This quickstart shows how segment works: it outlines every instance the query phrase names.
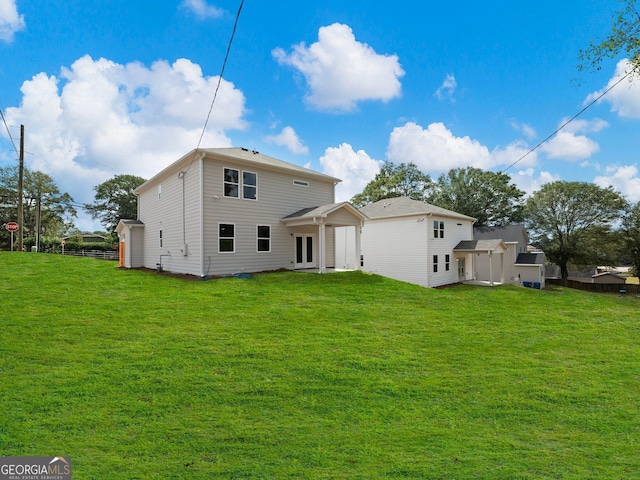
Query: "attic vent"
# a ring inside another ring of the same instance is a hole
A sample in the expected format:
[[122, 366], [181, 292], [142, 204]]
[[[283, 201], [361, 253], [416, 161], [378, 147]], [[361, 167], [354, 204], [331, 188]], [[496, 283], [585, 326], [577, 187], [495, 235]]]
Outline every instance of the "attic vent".
[[309, 187], [309, 182], [305, 181], [297, 180], [293, 180], [293, 184], [298, 186]]
[[462, 223], [457, 223], [458, 226], [462, 226]]

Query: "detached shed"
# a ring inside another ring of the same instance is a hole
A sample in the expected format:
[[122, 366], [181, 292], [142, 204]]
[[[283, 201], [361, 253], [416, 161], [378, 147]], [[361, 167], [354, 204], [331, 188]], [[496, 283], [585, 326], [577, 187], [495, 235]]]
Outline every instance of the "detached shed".
[[522, 253], [518, 254], [514, 267], [522, 285], [527, 286], [538, 286], [543, 289], [545, 285], [545, 254], [541, 252], [537, 252], [535, 253]]

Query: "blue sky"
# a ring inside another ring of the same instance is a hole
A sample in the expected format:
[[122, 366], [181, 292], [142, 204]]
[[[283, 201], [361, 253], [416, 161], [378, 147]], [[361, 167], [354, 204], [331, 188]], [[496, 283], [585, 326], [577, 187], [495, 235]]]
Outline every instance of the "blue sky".
[[[221, 85], [201, 147], [242, 146], [344, 179], [337, 189], [337, 200], [348, 200], [374, 177], [382, 161], [413, 162], [435, 178], [452, 168], [471, 166], [497, 171], [505, 169], [582, 108], [624, 72], [624, 57], [606, 61], [599, 72], [578, 73], [578, 51], [608, 34], [617, 0], [514, 1], [404, 2], [397, 4], [361, 1], [283, 2], [246, 2], [243, 7]], [[0, 105], [17, 146], [20, 123], [26, 126], [26, 167], [47, 173], [80, 204], [93, 201], [93, 187], [117, 174], [135, 174], [148, 178], [198, 145], [240, 4], [237, 0], [184, 0], [158, 2], [123, 0], [61, 1], [0, 0]], [[555, 179], [593, 182], [602, 186], [611, 185], [633, 202], [640, 201], [640, 86], [624, 81], [548, 142], [507, 171], [517, 185], [528, 193]], [[16, 156], [4, 125], [0, 125], [0, 166], [16, 164]], [[82, 230], [101, 228], [82, 213], [76, 223]]]

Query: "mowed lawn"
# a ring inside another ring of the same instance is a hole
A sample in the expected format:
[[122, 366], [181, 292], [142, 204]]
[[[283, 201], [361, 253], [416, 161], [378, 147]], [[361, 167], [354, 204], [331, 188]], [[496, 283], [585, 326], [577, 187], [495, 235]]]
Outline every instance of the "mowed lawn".
[[493, 288], [458, 286], [437, 291], [356, 272], [322, 275], [292, 272], [257, 275], [250, 279], [182, 280], [150, 272], [120, 270], [107, 261], [29, 253], [0, 253], [0, 455], [54, 455], [72, 457], [74, 479], [342, 478], [509, 479], [640, 479], [640, 300], [634, 296], [598, 295], [554, 287], [543, 291], [507, 286]]

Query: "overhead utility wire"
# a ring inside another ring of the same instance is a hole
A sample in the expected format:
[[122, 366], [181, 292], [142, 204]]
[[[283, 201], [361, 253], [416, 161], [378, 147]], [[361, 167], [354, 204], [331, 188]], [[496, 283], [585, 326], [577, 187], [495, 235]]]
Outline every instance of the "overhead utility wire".
[[14, 142], [12, 137], [4, 115], [2, 111], [2, 109], [0, 109], [0, 115], [2, 118], [4, 124], [7, 131], [8, 136], [12, 144], [17, 156], [19, 157], [18, 149], [17, 148]]
[[202, 141], [209, 120], [212, 112], [213, 107], [217, 97], [218, 91], [220, 87], [223, 76], [230, 51], [237, 27], [240, 15], [244, 2], [244, 0], [241, 0], [239, 8], [237, 12], [232, 32], [227, 48], [221, 71], [208, 114], [197, 145], [196, 150], [197, 151]]
[[637, 70], [640, 67], [636, 66], [628, 72], [615, 83], [607, 89], [571, 118], [565, 122], [552, 133], [523, 155], [517, 160], [501, 171], [501, 174], [505, 172], [528, 156], [554, 136], [575, 119], [596, 103], [610, 91]]

